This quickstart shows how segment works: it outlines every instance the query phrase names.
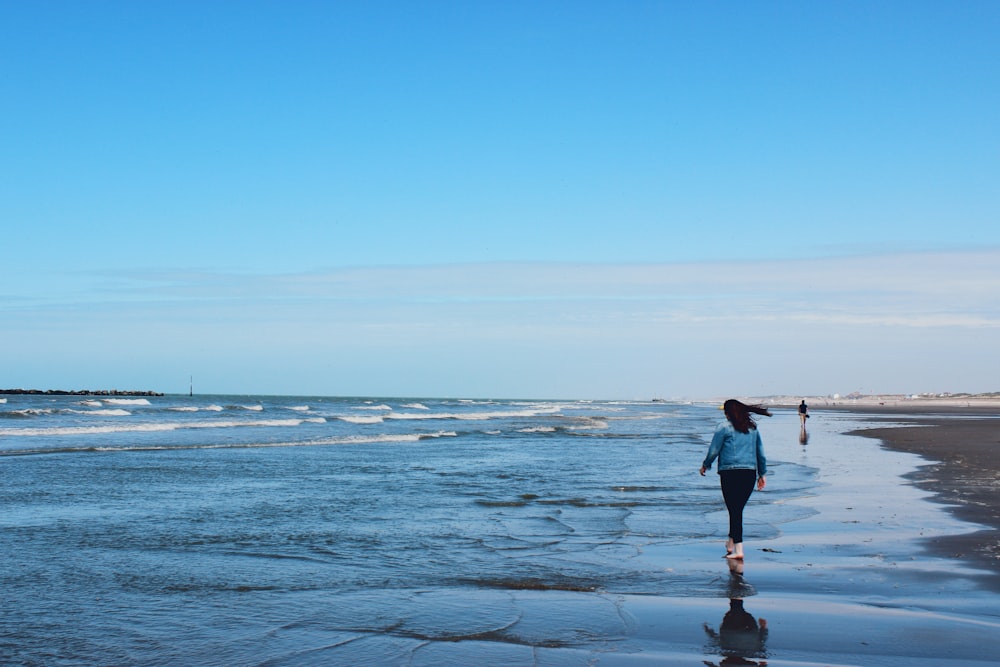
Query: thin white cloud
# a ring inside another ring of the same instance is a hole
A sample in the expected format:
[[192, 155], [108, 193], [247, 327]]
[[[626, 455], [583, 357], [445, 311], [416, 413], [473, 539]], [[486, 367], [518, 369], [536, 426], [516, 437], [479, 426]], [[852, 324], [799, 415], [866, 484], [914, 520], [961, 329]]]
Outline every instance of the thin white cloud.
[[53, 289], [26, 302], [0, 301], [5, 320], [0, 345], [28, 361], [10, 368], [33, 383], [38, 359], [64, 372], [134, 374], [143, 384], [167, 383], [179, 367], [217, 378], [217, 390], [337, 393], [557, 396], [713, 395], [717, 393], [792, 393], [855, 390], [862, 386], [903, 391], [996, 389], [997, 361], [981, 352], [1000, 325], [1000, 248], [966, 253], [920, 253], [798, 261], [762, 261], [645, 265], [583, 264], [479, 264], [420, 267], [370, 267], [284, 275], [251, 275], [180, 271], [103, 274], [74, 284], [72, 292]]
[[486, 320], [524, 316], [536, 326], [547, 321], [583, 327], [612, 318], [624, 318], [634, 323], [664, 323], [750, 321], [791, 321], [803, 324], [858, 326], [995, 328], [1000, 324], [1000, 248], [971, 252], [919, 253], [805, 260], [633, 265], [606, 264], [510, 263], [401, 267], [368, 267], [283, 275], [246, 275], [211, 272], [156, 271], [94, 275], [91, 289], [49, 293], [39, 300], [6, 300], [6, 309], [22, 309], [31, 306], [52, 310], [97, 305], [147, 309], [196, 310], [200, 303], [241, 312], [246, 318], [280, 309], [286, 316], [336, 304], [343, 320], [391, 322], [398, 316], [411, 320], [421, 309], [434, 312], [441, 325], [456, 320]]

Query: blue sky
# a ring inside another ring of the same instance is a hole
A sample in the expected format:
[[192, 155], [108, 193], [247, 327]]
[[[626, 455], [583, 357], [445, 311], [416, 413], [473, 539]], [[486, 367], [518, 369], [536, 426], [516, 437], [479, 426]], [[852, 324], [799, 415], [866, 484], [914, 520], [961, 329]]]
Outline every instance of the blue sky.
[[1000, 390], [1000, 355], [993, 354], [1000, 330], [1000, 5], [994, 2], [20, 2], [0, 0], [0, 213], [5, 280], [0, 285], [0, 387], [186, 389], [190, 374], [203, 392], [428, 396], [607, 398]]

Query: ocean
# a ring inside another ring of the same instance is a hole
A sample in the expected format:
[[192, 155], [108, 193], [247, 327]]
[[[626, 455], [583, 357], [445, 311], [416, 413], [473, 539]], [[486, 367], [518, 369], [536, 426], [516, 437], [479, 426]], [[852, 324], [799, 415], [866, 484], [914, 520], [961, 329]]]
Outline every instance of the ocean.
[[[703, 601], [715, 608], [735, 595], [716, 558], [727, 527], [716, 478], [696, 474], [721, 413], [717, 406], [657, 402], [221, 396], [104, 397], [13, 395], [0, 405], [0, 568], [4, 599], [0, 619], [0, 663], [31, 665], [219, 665], [430, 664], [531, 664], [595, 664], [648, 650], [626, 601], [654, 597]], [[772, 467], [767, 491], [754, 494], [747, 509], [747, 548], [771, 543], [818, 512], [808, 502], [822, 482], [789, 414], [760, 424]], [[941, 532], [955, 527], [943, 513], [935, 519]], [[916, 537], [894, 528], [896, 542]], [[706, 649], [701, 637], [692, 639], [695, 653]], [[895, 456], [860, 441], [879, 457]], [[757, 593], [750, 581], [739, 598]], [[868, 595], [893, 586], [882, 581]]]

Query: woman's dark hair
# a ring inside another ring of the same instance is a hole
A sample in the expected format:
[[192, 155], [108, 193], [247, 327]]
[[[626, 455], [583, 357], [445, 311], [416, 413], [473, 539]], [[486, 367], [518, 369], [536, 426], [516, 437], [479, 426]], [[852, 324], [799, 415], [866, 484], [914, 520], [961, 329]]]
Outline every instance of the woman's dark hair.
[[736, 430], [742, 433], [748, 433], [750, 429], [756, 429], [756, 424], [750, 413], [767, 416], [771, 416], [771, 414], [767, 409], [757, 405], [747, 405], [735, 399], [729, 399], [725, 401], [723, 408], [726, 417]]

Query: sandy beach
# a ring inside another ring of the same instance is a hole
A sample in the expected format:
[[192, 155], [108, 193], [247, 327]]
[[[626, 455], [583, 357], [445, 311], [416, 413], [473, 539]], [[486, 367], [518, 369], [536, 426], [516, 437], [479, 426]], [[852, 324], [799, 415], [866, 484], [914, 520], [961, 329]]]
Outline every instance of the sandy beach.
[[[908, 407], [870, 408], [872, 427], [851, 433], [878, 439], [889, 449], [917, 454], [927, 459], [930, 463], [905, 476], [919, 487], [933, 493], [936, 501], [946, 504], [953, 513], [960, 519], [989, 527], [975, 533], [931, 539], [926, 544], [936, 553], [953, 558], [970, 559], [1000, 575], [1000, 503], [998, 497], [1000, 480], [1000, 412], [990, 407], [974, 408], [942, 405], [922, 407], [917, 415]], [[879, 427], [880, 422], [904, 422], [905, 426]]]
[[[904, 477], [920, 488], [932, 493], [934, 501], [942, 503], [958, 518], [985, 527], [977, 532], [928, 539], [925, 546], [935, 553], [949, 558], [968, 559], [1000, 575], [1000, 502], [997, 495], [1000, 490], [1000, 398], [993, 396], [966, 396], [918, 397], [873, 395], [848, 399], [821, 397], [805, 397], [812, 415], [821, 415], [825, 412], [853, 414], [862, 418], [866, 426], [846, 433], [877, 439], [888, 449], [915, 454], [926, 459], [926, 463]], [[798, 398], [760, 399], [755, 401], [790, 410], [797, 410]]]

